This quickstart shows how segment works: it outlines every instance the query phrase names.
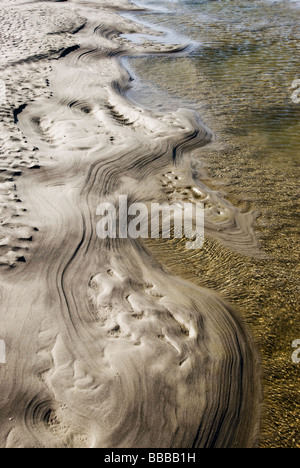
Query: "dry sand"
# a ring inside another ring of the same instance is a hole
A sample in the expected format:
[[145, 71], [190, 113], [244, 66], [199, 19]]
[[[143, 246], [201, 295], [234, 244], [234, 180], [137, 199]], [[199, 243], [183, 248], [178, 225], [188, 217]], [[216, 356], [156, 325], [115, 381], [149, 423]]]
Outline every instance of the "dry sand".
[[207, 233], [240, 252], [258, 254], [258, 243], [252, 227], [254, 214], [240, 212], [219, 193], [204, 185], [201, 164], [193, 152], [211, 141], [212, 135], [195, 113], [182, 109], [175, 112], [157, 113], [130, 102], [124, 94], [130, 85], [130, 77], [122, 65], [120, 57], [150, 53], [182, 53], [184, 45], [169, 45], [149, 40], [143, 44], [128, 40], [128, 33], [159, 34], [121, 16], [118, 11], [138, 9], [127, 1], [21, 2], [1, 1], [1, 78], [6, 84], [6, 103], [1, 106], [0, 263], [1, 284], [0, 337], [7, 344], [6, 364], [0, 364], [0, 447], [125, 447], [130, 448], [255, 447], [259, 439], [261, 395], [259, 359], [251, 336], [236, 312], [217, 294], [173, 277], [158, 264], [139, 240], [100, 241], [96, 234], [96, 208], [101, 201], [117, 200], [118, 194], [127, 194], [133, 202], [205, 202]]

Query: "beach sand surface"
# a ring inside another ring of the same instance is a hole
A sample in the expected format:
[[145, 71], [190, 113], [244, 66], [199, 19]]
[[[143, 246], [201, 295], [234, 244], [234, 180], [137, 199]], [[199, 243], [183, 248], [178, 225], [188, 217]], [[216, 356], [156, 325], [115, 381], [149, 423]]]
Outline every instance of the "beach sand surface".
[[[97, 207], [102, 202], [117, 203], [119, 195], [126, 195], [131, 202], [204, 203], [207, 235], [243, 254], [261, 255], [253, 224], [256, 214], [242, 212], [217, 192], [206, 185], [197, 150], [208, 145], [214, 136], [194, 111], [183, 109], [167, 112], [157, 112], [140, 106], [126, 98], [126, 91], [135, 84], [122, 64], [122, 57], [150, 54], [184, 54], [188, 44], [165, 44], [158, 33], [121, 15], [122, 11], [133, 11], [139, 8], [125, 0], [109, 1], [76, 0], [68, 2], [1, 2], [1, 79], [5, 86], [5, 99], [1, 105], [0, 264], [0, 338], [6, 344], [6, 362], [0, 365], [0, 446], [8, 448], [112, 447], [117, 448], [198, 448], [257, 447], [259, 439], [261, 404], [260, 361], [252, 337], [238, 313], [216, 293], [173, 276], [151, 254], [141, 240], [125, 239], [100, 240], [96, 235]], [[131, 41], [129, 34], [155, 35], [157, 40]]]

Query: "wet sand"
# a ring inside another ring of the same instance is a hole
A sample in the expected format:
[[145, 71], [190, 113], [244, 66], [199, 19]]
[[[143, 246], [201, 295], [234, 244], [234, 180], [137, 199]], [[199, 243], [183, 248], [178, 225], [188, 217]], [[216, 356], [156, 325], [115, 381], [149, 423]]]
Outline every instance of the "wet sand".
[[146, 243], [153, 254], [171, 273], [202, 287], [214, 289], [233, 304], [250, 325], [263, 360], [264, 412], [260, 447], [298, 448], [300, 439], [298, 382], [299, 378], [299, 366], [292, 361], [293, 341], [300, 335], [298, 306], [299, 288], [299, 164], [300, 106], [292, 98], [292, 86], [299, 72], [299, 10], [295, 2], [285, 1], [267, 2], [263, 0], [236, 0], [228, 2], [177, 2], [180, 11], [173, 16], [169, 1], [160, 0], [160, 14], [151, 11], [133, 14], [138, 20], [171, 29], [172, 33], [188, 35], [191, 41], [200, 40], [200, 47], [185, 56], [131, 58], [125, 64], [136, 79], [129, 95], [137, 101], [149, 106], [176, 108], [186, 106], [195, 109], [214, 132], [214, 141], [197, 152], [207, 173], [207, 185], [223, 192], [228, 200], [245, 211], [257, 210], [260, 214], [254, 225], [260, 236], [261, 251], [266, 253], [265, 259], [241, 254], [206, 236], [204, 248], [195, 253], [186, 250], [184, 244], [172, 240], [163, 243], [154, 241]]
[[96, 236], [97, 208], [100, 202], [115, 201], [121, 193], [136, 202], [205, 203], [206, 233], [217, 242], [244, 254], [262, 256], [253, 226], [255, 213], [243, 211], [206, 185], [197, 150], [209, 144], [213, 136], [195, 112], [185, 109], [169, 112], [155, 112], [138, 105], [125, 97], [132, 79], [120, 61], [122, 57], [150, 54], [183, 54], [186, 46], [148, 40], [144, 43], [130, 42], [129, 33], [158, 34], [118, 14], [138, 9], [125, 0], [121, 2], [87, 1], [1, 4], [3, 19], [1, 77], [6, 85], [6, 103], [1, 108], [1, 248], [1, 335], [7, 346], [6, 364], [0, 364], [1, 447], [132, 447], [196, 448], [257, 447], [259, 439], [261, 406], [260, 361], [252, 336], [239, 314], [220, 296], [212, 290], [199, 287], [170, 274], [142, 241], [133, 239], [102, 241]]

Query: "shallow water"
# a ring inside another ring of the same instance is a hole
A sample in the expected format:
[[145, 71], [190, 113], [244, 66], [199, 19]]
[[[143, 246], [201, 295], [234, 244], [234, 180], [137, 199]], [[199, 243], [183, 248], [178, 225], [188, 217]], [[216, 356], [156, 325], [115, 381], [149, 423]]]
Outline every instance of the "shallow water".
[[204, 121], [215, 134], [215, 142], [196, 153], [207, 169], [207, 184], [224, 192], [229, 200], [246, 211], [256, 210], [260, 213], [256, 227], [266, 259], [248, 258], [208, 238], [201, 252], [187, 252], [179, 242], [149, 243], [149, 247], [173, 273], [218, 291], [235, 305], [251, 326], [261, 352], [264, 365], [265, 411], [262, 440], [262, 447], [300, 447], [299, 418], [300, 403], [297, 382], [300, 367], [292, 363], [292, 342], [300, 337], [298, 300], [299, 294], [299, 165], [300, 105], [292, 101], [293, 81], [300, 78], [299, 63], [300, 34], [299, 29], [300, 10], [299, 2], [287, 1], [236, 0], [210, 1], [145, 1], [139, 0], [138, 4], [149, 7], [149, 11], [135, 14], [134, 18], [166, 32], [166, 40], [194, 45], [188, 53], [175, 56], [152, 56], [133, 58], [125, 62], [136, 79], [129, 96], [147, 106], [158, 109], [163, 108], [190, 107], [197, 110]]
[[[233, 125], [237, 132], [257, 135], [259, 139], [264, 139], [276, 159], [280, 148], [280, 159], [297, 160], [298, 153], [300, 118], [300, 106], [294, 104], [291, 98], [293, 91], [291, 87], [294, 80], [299, 78], [299, 51], [300, 43], [299, 22], [300, 14], [294, 3], [280, 2], [273, 3], [258, 1], [251, 2], [244, 0], [219, 2], [203, 1], [175, 1], [161, 2], [165, 11], [138, 15], [142, 20], [177, 31], [182, 41], [189, 39], [200, 43], [197, 49], [185, 58], [153, 58], [132, 60], [132, 64], [141, 77], [151, 81], [172, 95], [179, 97], [197, 108], [206, 121], [216, 116], [226, 117], [229, 126]], [[157, 7], [157, 2], [146, 2], [147, 5]], [[244, 126], [239, 125], [242, 117]], [[230, 133], [230, 128], [225, 129]]]

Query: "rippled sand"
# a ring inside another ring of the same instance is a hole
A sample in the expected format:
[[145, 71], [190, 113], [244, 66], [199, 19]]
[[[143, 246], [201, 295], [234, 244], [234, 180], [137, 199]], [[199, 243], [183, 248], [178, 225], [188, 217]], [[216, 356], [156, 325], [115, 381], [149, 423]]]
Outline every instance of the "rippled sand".
[[144, 242], [130, 240], [100, 241], [96, 235], [96, 208], [101, 201], [115, 201], [119, 194], [127, 194], [133, 202], [204, 202], [208, 236], [218, 245], [229, 246], [240, 254], [261, 258], [258, 239], [253, 228], [255, 213], [241, 209], [207, 185], [198, 151], [211, 141], [212, 134], [194, 111], [182, 109], [171, 112], [155, 112], [133, 103], [125, 95], [130, 85], [130, 78], [119, 58], [147, 54], [180, 54], [186, 49], [184, 44], [167, 44], [149, 40], [144, 43], [131, 42], [128, 33], [150, 34], [149, 29], [119, 15], [118, 11], [138, 10], [128, 2], [82, 1], [15, 4], [1, 2], [1, 21], [3, 25], [1, 75], [7, 87], [6, 105], [1, 108], [1, 247], [1, 336], [7, 347], [7, 363], [0, 366], [1, 447], [255, 447], [259, 442], [261, 403], [261, 374], [258, 354], [251, 334], [239, 314], [214, 290], [197, 286], [166, 271]]
[[[300, 432], [298, 379], [300, 367], [292, 362], [292, 342], [300, 335], [299, 318], [299, 182], [300, 105], [292, 101], [292, 83], [299, 75], [299, 25], [300, 10], [294, 2], [284, 1], [268, 2], [261, 0], [235, 0], [226, 2], [179, 2], [180, 14], [174, 15], [168, 11], [155, 14], [151, 11], [135, 14], [138, 20], [152, 22], [189, 36], [191, 40], [201, 41], [200, 46], [185, 57], [145, 57], [129, 59], [130, 73], [138, 79], [128, 95], [145, 105], [158, 108], [163, 103], [164, 107], [175, 108], [184, 104], [196, 109], [214, 132], [214, 141], [196, 153], [207, 173], [206, 183], [211, 187], [222, 191], [233, 204], [246, 212], [253, 209], [259, 213], [255, 226], [260, 238], [260, 248], [266, 258], [242, 255], [206, 236], [205, 248], [198, 252], [187, 252], [183, 244], [175, 241], [161, 243], [153, 242], [147, 244], [155, 256], [173, 273], [196, 284], [218, 291], [235, 305], [250, 325], [262, 355], [265, 399], [261, 447], [299, 448]], [[162, 1], [164, 7], [170, 3]]]

